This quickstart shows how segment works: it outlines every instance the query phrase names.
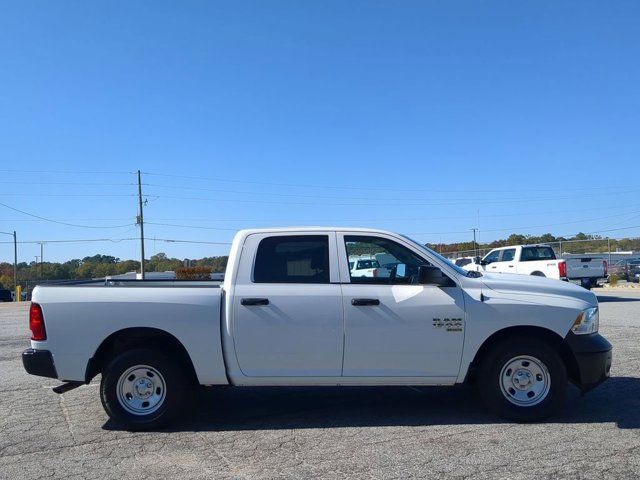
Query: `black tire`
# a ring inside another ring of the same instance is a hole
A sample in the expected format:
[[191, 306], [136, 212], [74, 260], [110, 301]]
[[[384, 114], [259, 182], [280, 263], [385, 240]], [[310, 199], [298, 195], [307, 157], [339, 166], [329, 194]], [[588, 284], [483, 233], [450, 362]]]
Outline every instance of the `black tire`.
[[533, 276], [542, 277], [546, 277], [543, 272], [536, 271], [530, 274]]
[[[186, 372], [177, 361], [158, 350], [141, 348], [126, 351], [115, 356], [103, 371], [100, 388], [100, 395], [103, 407], [111, 419], [120, 426], [126, 429], [134, 431], [156, 429], [166, 425], [176, 417], [180, 410], [184, 410], [184, 402], [190, 398], [188, 377]], [[136, 366], [146, 366], [151, 367], [149, 371], [152, 395], [156, 393], [162, 396], [162, 400], [158, 400], [154, 411], [146, 414], [140, 412], [133, 414], [124, 407], [119, 399], [119, 382], [123, 374]], [[152, 369], [160, 374], [161, 380], [153, 374]]]
[[[499, 344], [484, 358], [479, 367], [477, 386], [484, 402], [498, 415], [517, 422], [531, 422], [541, 420], [559, 412], [563, 406], [567, 387], [567, 377], [566, 368], [558, 352], [542, 340], [530, 339], [520, 337], [507, 340]], [[550, 379], [548, 392], [539, 403], [527, 406], [517, 405], [507, 399], [508, 392], [503, 393], [502, 380], [503, 368], [513, 359], [521, 356], [532, 357], [542, 363], [546, 368]]]

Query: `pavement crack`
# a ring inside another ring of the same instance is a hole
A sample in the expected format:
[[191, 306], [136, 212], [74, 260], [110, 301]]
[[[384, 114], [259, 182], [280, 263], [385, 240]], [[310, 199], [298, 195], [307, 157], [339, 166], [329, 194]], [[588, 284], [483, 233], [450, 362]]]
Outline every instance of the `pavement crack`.
[[59, 404], [61, 408], [64, 419], [68, 430], [73, 440], [74, 444], [77, 444], [78, 442], [71, 425], [70, 418], [68, 411], [64, 402], [64, 394], [59, 394]]

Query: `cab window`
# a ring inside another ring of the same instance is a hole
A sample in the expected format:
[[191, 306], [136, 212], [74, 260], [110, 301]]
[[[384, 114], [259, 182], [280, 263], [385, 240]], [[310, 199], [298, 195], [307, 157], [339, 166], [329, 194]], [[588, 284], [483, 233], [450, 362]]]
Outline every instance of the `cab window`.
[[488, 264], [496, 262], [499, 260], [500, 252], [500, 250], [495, 250], [491, 252], [484, 258], [484, 261]]
[[501, 260], [502, 262], [506, 262], [513, 261], [515, 256], [515, 249], [506, 249], [502, 251], [502, 255]]
[[328, 236], [318, 235], [302, 235], [298, 236], [279, 236], [267, 237], [260, 241], [256, 255], [253, 276], [254, 283], [330, 283], [329, 268], [329, 251]]
[[[427, 261], [409, 249], [393, 241], [381, 237], [365, 236], [344, 236], [348, 262], [366, 263], [372, 265], [363, 270], [350, 269], [350, 282], [357, 284], [372, 284], [385, 285], [418, 284], [418, 270], [421, 265], [429, 265]], [[358, 261], [362, 256], [370, 259]]]

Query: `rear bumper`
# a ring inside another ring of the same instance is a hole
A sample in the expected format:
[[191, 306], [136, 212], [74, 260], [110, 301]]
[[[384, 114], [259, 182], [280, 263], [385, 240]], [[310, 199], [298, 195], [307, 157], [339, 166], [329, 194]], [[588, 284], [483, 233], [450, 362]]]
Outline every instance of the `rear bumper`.
[[603, 337], [597, 333], [586, 335], [575, 335], [570, 331], [566, 338], [567, 343], [573, 354], [576, 362], [577, 372], [573, 380], [580, 389], [583, 394], [594, 388], [609, 378], [612, 359], [612, 345]]
[[51, 352], [47, 350], [38, 350], [30, 348], [22, 352], [22, 359], [24, 367], [28, 374], [51, 378], [57, 378], [57, 374]]

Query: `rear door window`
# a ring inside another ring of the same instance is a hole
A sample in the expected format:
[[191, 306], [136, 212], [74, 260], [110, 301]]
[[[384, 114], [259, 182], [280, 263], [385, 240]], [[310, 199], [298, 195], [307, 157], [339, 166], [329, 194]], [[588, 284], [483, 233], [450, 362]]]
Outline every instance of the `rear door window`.
[[483, 259], [487, 263], [493, 263], [498, 261], [499, 259], [500, 254], [500, 250], [495, 250], [491, 252]]
[[258, 247], [254, 266], [253, 279], [254, 283], [330, 283], [329, 264], [329, 250], [328, 235], [299, 235], [297, 236], [278, 236], [268, 237], [261, 240]]
[[545, 246], [541, 246], [539, 247], [523, 247], [521, 255], [521, 261], [525, 262], [527, 261], [552, 260], [556, 259], [555, 253], [551, 247]]
[[506, 249], [502, 251], [502, 255], [501, 260], [502, 262], [506, 262], [513, 261], [515, 256], [515, 249]]

